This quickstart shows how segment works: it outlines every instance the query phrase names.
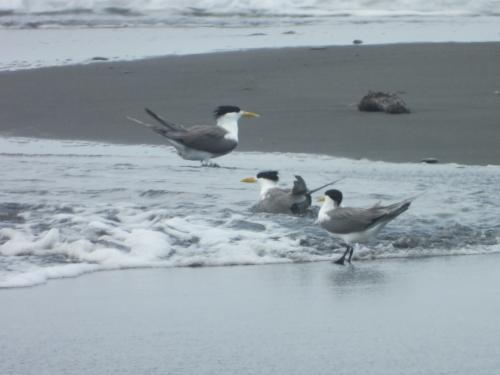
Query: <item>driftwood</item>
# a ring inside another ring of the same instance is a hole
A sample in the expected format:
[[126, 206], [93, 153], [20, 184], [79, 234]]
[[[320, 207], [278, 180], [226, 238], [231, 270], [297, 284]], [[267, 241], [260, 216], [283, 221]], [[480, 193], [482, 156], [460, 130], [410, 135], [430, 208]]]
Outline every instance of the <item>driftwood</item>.
[[403, 99], [396, 94], [392, 93], [379, 92], [369, 91], [368, 94], [363, 97], [358, 105], [359, 111], [375, 112], [379, 111], [394, 114], [411, 113]]

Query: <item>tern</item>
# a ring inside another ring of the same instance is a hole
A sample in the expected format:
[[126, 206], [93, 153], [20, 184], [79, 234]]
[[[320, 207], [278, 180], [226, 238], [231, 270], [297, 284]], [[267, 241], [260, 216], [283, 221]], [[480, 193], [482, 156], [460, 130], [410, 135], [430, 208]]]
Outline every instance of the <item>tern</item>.
[[299, 175], [295, 175], [295, 180], [291, 189], [286, 189], [278, 187], [279, 178], [278, 171], [271, 170], [259, 172], [256, 177], [247, 177], [242, 179], [241, 182], [252, 183], [259, 182], [260, 188], [260, 197], [259, 201], [253, 208], [254, 211], [271, 213], [301, 215], [306, 214], [311, 206], [312, 200], [311, 195], [315, 192], [341, 180], [339, 180], [326, 184], [313, 190], [309, 190], [303, 178]]
[[238, 135], [238, 120], [242, 117], [260, 117], [257, 113], [245, 111], [236, 106], [223, 105], [216, 108], [214, 114], [216, 121], [216, 125], [196, 125], [188, 128], [166, 120], [148, 108], [145, 109], [146, 113], [158, 122], [158, 124], [149, 124], [128, 116], [127, 119], [147, 127], [166, 138], [170, 144], [174, 146], [179, 156], [187, 160], [200, 160], [203, 166], [219, 166], [209, 160], [211, 159], [225, 155], [235, 149], [239, 142]]
[[350, 264], [354, 249], [351, 243], [360, 243], [365, 242], [375, 235], [387, 224], [408, 209], [415, 197], [410, 198], [394, 204], [383, 206], [378, 203], [369, 208], [341, 207], [343, 196], [339, 190], [332, 189], [325, 192], [323, 203], [318, 214], [317, 222], [325, 229], [341, 239], [345, 242], [346, 249], [342, 256], [333, 263], [343, 265], [348, 252], [349, 254], [348, 261]]

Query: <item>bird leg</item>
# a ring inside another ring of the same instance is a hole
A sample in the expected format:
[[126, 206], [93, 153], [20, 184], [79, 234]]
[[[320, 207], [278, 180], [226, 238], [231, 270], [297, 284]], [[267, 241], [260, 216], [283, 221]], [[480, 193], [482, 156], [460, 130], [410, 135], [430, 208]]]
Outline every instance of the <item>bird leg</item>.
[[348, 261], [348, 263], [351, 263], [351, 260], [353, 255], [354, 247], [352, 246], [350, 246], [350, 251]]
[[[336, 264], [343, 265], [344, 265], [346, 255], [349, 253], [352, 248], [350, 245], [346, 245], [346, 249], [342, 256], [333, 262]], [[349, 260], [350, 262], [350, 259]]]

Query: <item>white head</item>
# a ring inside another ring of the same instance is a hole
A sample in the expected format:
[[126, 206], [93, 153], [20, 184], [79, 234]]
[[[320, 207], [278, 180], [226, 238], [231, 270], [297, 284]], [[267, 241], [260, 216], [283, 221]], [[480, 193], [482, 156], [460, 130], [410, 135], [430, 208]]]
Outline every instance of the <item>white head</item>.
[[241, 180], [242, 182], [253, 183], [258, 182], [260, 186], [260, 196], [262, 200], [264, 198], [268, 190], [277, 186], [279, 179], [277, 171], [265, 171], [257, 173], [257, 178], [251, 177], [245, 178]]
[[325, 192], [325, 195], [321, 199], [323, 203], [320, 209], [318, 216], [318, 221], [322, 221], [323, 219], [327, 218], [326, 213], [340, 206], [342, 201], [343, 197], [342, 193], [338, 190], [332, 189]]
[[215, 109], [214, 114], [217, 123], [216, 125], [225, 129], [228, 133], [224, 138], [232, 139], [238, 141], [238, 120], [242, 117], [259, 117], [259, 115], [255, 113], [241, 110], [239, 107], [233, 106], [220, 106]]

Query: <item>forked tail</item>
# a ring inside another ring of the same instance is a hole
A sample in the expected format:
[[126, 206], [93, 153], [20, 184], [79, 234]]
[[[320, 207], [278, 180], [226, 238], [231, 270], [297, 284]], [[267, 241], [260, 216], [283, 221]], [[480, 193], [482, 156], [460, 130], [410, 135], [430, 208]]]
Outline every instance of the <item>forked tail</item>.
[[337, 183], [343, 180], [345, 178], [341, 178], [334, 181], [323, 185], [319, 187], [308, 191], [307, 194], [311, 195], [312, 194], [326, 187]]
[[163, 118], [159, 115], [148, 108], [145, 108], [146, 113], [149, 115], [161, 124], [171, 131], [181, 131], [185, 130], [182, 126], [178, 125]]
[[169, 137], [168, 133], [171, 132], [166, 128], [159, 125], [151, 124], [142, 121], [132, 117], [126, 115], [126, 119], [146, 127], [167, 138], [169, 138]]

